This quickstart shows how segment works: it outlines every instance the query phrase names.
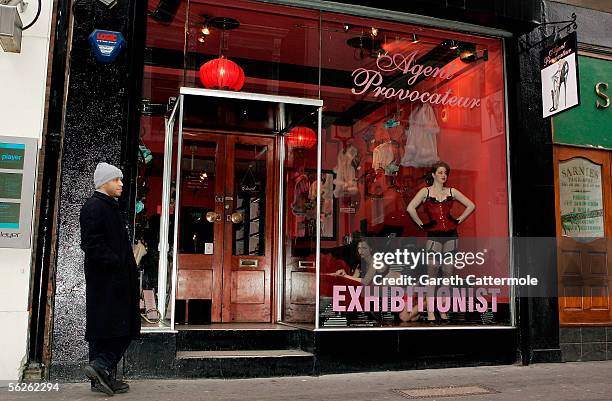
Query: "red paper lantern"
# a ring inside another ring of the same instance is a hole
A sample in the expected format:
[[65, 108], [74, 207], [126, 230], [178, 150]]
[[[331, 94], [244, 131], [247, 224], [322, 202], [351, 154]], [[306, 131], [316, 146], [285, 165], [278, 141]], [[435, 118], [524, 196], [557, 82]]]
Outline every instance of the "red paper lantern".
[[241, 67], [232, 61], [222, 57], [207, 62], [200, 67], [200, 79], [204, 87], [210, 89], [218, 89], [239, 91], [244, 84], [245, 78], [244, 72]]
[[299, 126], [292, 128], [287, 137], [287, 143], [290, 148], [301, 148], [308, 149], [312, 147], [316, 144], [317, 140], [317, 136], [314, 130], [310, 128], [302, 126]]

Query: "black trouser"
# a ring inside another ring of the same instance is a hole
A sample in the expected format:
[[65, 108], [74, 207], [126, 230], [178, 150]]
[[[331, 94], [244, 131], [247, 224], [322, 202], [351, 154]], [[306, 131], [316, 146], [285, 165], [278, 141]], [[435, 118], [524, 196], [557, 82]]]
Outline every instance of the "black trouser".
[[94, 340], [89, 341], [89, 361], [94, 363], [98, 366], [110, 372], [115, 368], [127, 349], [131, 341], [131, 337], [119, 337], [115, 338], [111, 338]]

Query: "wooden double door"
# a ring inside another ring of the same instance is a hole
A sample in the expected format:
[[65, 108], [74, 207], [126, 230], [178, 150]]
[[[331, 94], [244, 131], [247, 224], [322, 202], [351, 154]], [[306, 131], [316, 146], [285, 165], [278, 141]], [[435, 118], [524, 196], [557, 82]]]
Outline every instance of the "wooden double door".
[[272, 318], [272, 307], [273, 263], [275, 255], [276, 207], [278, 195], [277, 176], [276, 140], [272, 137], [236, 134], [221, 134], [198, 132], [187, 132], [183, 135], [180, 185], [177, 263], [178, 278], [177, 299], [190, 301], [195, 300], [211, 300], [211, 322], [270, 322]]
[[558, 261], [560, 324], [565, 325], [608, 325], [612, 323], [612, 297], [610, 292], [612, 284], [612, 275], [610, 271], [612, 264], [612, 244], [610, 238], [612, 234], [612, 151], [555, 145], [555, 173]]

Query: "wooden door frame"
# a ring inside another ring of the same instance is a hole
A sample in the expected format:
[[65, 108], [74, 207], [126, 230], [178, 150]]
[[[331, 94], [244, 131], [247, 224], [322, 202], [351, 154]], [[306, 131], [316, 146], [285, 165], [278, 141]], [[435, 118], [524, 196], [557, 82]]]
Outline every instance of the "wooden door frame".
[[[273, 154], [271, 166], [273, 169], [272, 176], [273, 184], [270, 188], [273, 194], [279, 194], [276, 196], [272, 196], [270, 200], [272, 203], [271, 227], [272, 231], [270, 248], [271, 262], [270, 291], [270, 305], [271, 311], [270, 315], [271, 323], [278, 322], [278, 304], [279, 300], [278, 295], [279, 288], [277, 286], [282, 281], [278, 280], [279, 270], [279, 257], [280, 226], [278, 218], [282, 196], [279, 191], [281, 175], [280, 168], [281, 163], [280, 156], [280, 149], [281, 139], [279, 135], [250, 132], [241, 132], [192, 128], [183, 128], [183, 137], [193, 141], [218, 141], [223, 144], [223, 150], [225, 154], [226, 137], [229, 135], [247, 137], [265, 137], [273, 140]], [[222, 310], [221, 305], [213, 303], [211, 313], [213, 320], [220, 322]], [[223, 275], [217, 274], [213, 281], [214, 286], [212, 291], [222, 291], [223, 279]], [[226, 180], [227, 166], [225, 163], [216, 163], [217, 167], [221, 166], [223, 175], [223, 186]], [[217, 235], [217, 230], [221, 231], [221, 238], [225, 238], [224, 225], [218, 225], [215, 228], [215, 238]], [[215, 211], [223, 213], [225, 202], [219, 204], [215, 204]], [[218, 300], [223, 298], [222, 292]], [[173, 229], [178, 231], [178, 226]], [[225, 242], [221, 245], [225, 248]]]

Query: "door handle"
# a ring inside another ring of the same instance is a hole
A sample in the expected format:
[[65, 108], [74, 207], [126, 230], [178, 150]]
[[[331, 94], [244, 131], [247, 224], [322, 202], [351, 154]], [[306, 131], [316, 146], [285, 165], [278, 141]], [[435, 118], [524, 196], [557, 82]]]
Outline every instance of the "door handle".
[[222, 220], [221, 219], [221, 214], [213, 211], [209, 211], [206, 215], [206, 220], [211, 223]]
[[244, 218], [243, 214], [239, 212], [235, 212], [230, 215], [227, 216], [227, 220], [228, 222], [232, 222], [234, 224], [239, 224], [243, 222]]

